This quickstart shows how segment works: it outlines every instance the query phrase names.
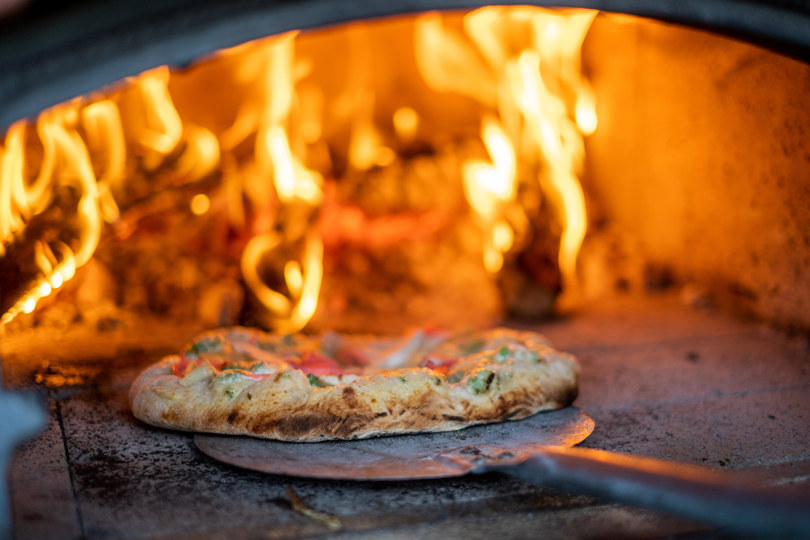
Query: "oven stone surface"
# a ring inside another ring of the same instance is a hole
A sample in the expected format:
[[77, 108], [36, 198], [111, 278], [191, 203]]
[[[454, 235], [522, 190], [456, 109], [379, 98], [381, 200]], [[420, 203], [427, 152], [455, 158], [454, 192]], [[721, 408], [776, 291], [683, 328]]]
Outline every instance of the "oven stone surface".
[[[14, 536], [26, 538], [41, 538], [68, 539], [80, 537], [82, 532], [77, 502], [71, 481], [65, 450], [65, 442], [60, 421], [59, 403], [53, 399], [48, 399], [46, 425], [36, 437], [18, 449], [17, 458], [9, 472], [8, 483], [12, 501]], [[25, 456], [24, 461], [20, 462], [20, 456]]]
[[[545, 537], [653, 537], [699, 532], [701, 538], [721, 536], [726, 533], [677, 518], [533, 486], [506, 475], [494, 474], [433, 481], [363, 483], [296, 479], [245, 471], [216, 462], [197, 451], [189, 434], [160, 430], [140, 423], [131, 416], [127, 402], [128, 385], [140, 369], [161, 354], [142, 349], [120, 354], [114, 369], [97, 371], [81, 385], [48, 389], [48, 426], [33, 440], [18, 449], [12, 463], [10, 478], [15, 538], [282, 538], [331, 534], [325, 523], [294, 510], [286, 490], [291, 487], [308, 508], [339, 518], [341, 536], [352, 538], [453, 538], [532, 537], [542, 530]], [[716, 313], [684, 307], [676, 297], [669, 296], [611, 302], [537, 327], [560, 348], [577, 354], [582, 366], [581, 392], [576, 404], [596, 420], [596, 429], [582, 446], [756, 473], [810, 497], [810, 432], [810, 354], [806, 339], [792, 339], [762, 327], [734, 321]], [[16, 353], [2, 357], [10, 380], [25, 381], [18, 363]]]

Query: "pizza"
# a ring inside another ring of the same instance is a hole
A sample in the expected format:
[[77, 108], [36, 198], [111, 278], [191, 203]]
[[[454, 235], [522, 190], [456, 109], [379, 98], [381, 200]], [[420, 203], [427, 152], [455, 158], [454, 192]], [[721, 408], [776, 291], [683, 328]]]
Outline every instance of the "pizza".
[[192, 341], [180, 354], [172, 355], [145, 369], [132, 384], [130, 399], [134, 415], [146, 423], [169, 429], [261, 437], [279, 440], [306, 442], [422, 432], [451, 431], [477, 424], [522, 419], [541, 411], [568, 406], [577, 396], [579, 367], [572, 356], [554, 350], [540, 334], [503, 328], [451, 336], [422, 330], [401, 338], [341, 335], [331, 332], [318, 335], [276, 335], [240, 326], [206, 332]]

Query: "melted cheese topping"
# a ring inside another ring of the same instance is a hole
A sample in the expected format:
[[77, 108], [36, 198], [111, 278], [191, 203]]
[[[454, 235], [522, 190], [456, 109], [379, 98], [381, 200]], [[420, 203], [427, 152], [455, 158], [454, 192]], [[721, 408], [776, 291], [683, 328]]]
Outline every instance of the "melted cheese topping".
[[385, 378], [405, 384], [417, 374], [427, 371], [437, 386], [444, 384], [457, 385], [473, 396], [486, 394], [500, 383], [503, 376], [514, 371], [515, 364], [530, 364], [544, 361], [544, 357], [555, 352], [542, 337], [532, 333], [501, 329], [452, 337], [418, 332], [404, 338], [377, 338], [369, 336], [342, 336], [330, 332], [318, 338], [304, 335], [275, 335], [248, 328], [236, 327], [204, 333], [193, 341], [173, 363], [173, 374], [181, 378], [180, 385], [187, 386], [206, 380], [225, 386], [225, 394], [239, 393], [242, 386], [281, 372], [296, 370], [305, 374], [312, 388], [321, 388], [354, 382], [366, 378]]

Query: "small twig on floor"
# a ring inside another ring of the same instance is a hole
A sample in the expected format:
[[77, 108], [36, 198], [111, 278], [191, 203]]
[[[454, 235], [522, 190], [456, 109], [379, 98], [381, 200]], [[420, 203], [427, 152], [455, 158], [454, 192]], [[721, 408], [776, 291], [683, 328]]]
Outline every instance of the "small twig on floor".
[[296, 493], [291, 486], [286, 486], [286, 493], [290, 500], [291, 504], [293, 510], [311, 519], [320, 523], [332, 531], [341, 529], [344, 526], [338, 517], [309, 508], [304, 503]]

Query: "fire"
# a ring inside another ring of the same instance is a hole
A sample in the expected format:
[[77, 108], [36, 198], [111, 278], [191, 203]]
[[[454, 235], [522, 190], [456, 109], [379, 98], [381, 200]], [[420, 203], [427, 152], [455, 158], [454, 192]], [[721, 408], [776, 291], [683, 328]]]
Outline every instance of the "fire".
[[[193, 181], [210, 171], [218, 162], [218, 149], [212, 148], [210, 136], [194, 126], [184, 126], [172, 103], [168, 90], [169, 68], [160, 68], [140, 76], [132, 85], [145, 114], [132, 116], [127, 124], [122, 121], [120, 103], [110, 99], [81, 98], [45, 111], [36, 120], [35, 135], [27, 121], [20, 121], [9, 127], [0, 156], [0, 257], [4, 256], [8, 247], [24, 236], [27, 226], [38, 219], [45, 220], [49, 209], [68, 210], [58, 194], [68, 192], [65, 198], [75, 200], [69, 226], [60, 231], [57, 240], [34, 239], [35, 261], [38, 273], [32, 277], [29, 287], [3, 314], [0, 324], [7, 323], [20, 313], [30, 313], [40, 301], [73, 277], [77, 269], [90, 260], [101, 238], [103, 223], [116, 223], [121, 215], [116, 195], [126, 187], [128, 151], [141, 152], [145, 169], [155, 169], [184, 141], [187, 149], [176, 163], [187, 181]], [[26, 150], [39, 144], [41, 153]]]
[[[324, 272], [324, 215], [357, 216], [360, 223], [371, 223], [354, 208], [329, 213], [321, 208], [331, 202], [324, 189], [340, 174], [361, 174], [396, 163], [402, 151], [419, 147], [434, 127], [422, 103], [382, 94], [370, 34], [362, 23], [344, 29], [350, 57], [348, 75], [329, 91], [314, 84], [311, 76], [319, 67], [296, 47], [301, 34], [293, 32], [228, 49], [215, 55], [240, 95], [231, 115], [210, 121], [176, 100], [175, 75], [165, 66], [148, 71], [103, 94], [82, 97], [43, 112], [34, 124], [24, 120], [9, 127], [0, 150], [0, 263], [17, 244], [33, 245], [26, 286], [5, 306], [0, 325], [35, 309], [38, 303], [68, 282], [93, 255], [108, 224], [119, 239], [131, 236], [148, 194], [132, 186], [132, 177], [147, 178], [161, 171], [163, 180], [153, 190], [189, 187], [185, 210], [201, 218], [219, 212], [226, 214], [230, 228], [247, 233], [240, 264], [243, 282], [262, 307], [259, 317], [265, 325], [290, 333], [304, 327], [317, 309]], [[577, 254], [587, 229], [584, 196], [577, 177], [583, 164], [583, 138], [598, 127], [593, 93], [579, 70], [579, 51], [594, 12], [554, 11], [530, 7], [493, 7], [471, 11], [451, 24], [447, 15], [427, 12], [411, 21], [414, 60], [423, 85], [436, 94], [454, 94], [477, 103], [477, 154], [458, 164], [465, 199], [481, 234], [481, 260], [487, 271], [496, 276], [524, 240], [530, 221], [521, 197], [530, 185], [554, 211], [560, 224], [559, 267], [566, 282], [575, 280]], [[55, 236], [31, 237], [34, 223], [47, 222], [58, 211], [70, 216]], [[379, 231], [355, 231], [351, 234], [383, 235], [384, 222]]]
[[[321, 283], [323, 247], [320, 239], [310, 227], [300, 227], [297, 221], [282, 224], [285, 229], [281, 234], [274, 232], [258, 234], [247, 244], [242, 257], [242, 272], [247, 284], [267, 311], [261, 318], [266, 326], [282, 331], [293, 332], [302, 329], [315, 312]], [[269, 50], [266, 102], [260, 109], [264, 113], [260, 121], [256, 147], [256, 163], [263, 163], [272, 177], [278, 199], [283, 204], [296, 208], [300, 219], [309, 222], [322, 199], [322, 176], [316, 171], [307, 168], [291, 151], [288, 130], [284, 127], [289, 121], [294, 95], [294, 32], [281, 37], [270, 45]], [[302, 261], [288, 260], [284, 266], [283, 274], [288, 296], [267, 286], [259, 274], [262, 259], [282, 247], [296, 243], [303, 244]]]
[[[505, 217], [511, 206], [504, 203], [496, 209], [496, 201], [507, 202], [511, 198], [501, 194], [515, 191], [516, 171], [497, 165], [497, 152], [502, 163], [519, 148], [518, 159], [529, 161], [541, 160], [548, 169], [537, 177], [560, 214], [562, 226], [559, 262], [564, 278], [570, 282], [575, 281], [576, 259], [587, 228], [584, 196], [577, 177], [584, 156], [582, 136], [594, 132], [597, 122], [592, 91], [579, 72], [579, 52], [594, 12], [556, 12], [535, 8], [508, 8], [494, 7], [473, 11], [463, 18], [463, 34], [444, 24], [440, 15], [433, 13], [417, 22], [415, 41], [419, 67], [427, 83], [438, 92], [454, 92], [476, 99], [486, 109], [498, 111], [498, 120], [487, 119], [482, 128], [482, 138], [496, 165], [492, 168], [475, 161], [465, 164], [465, 188], [470, 204], [479, 216], [485, 235], [483, 255], [487, 269], [496, 273], [501, 267], [504, 255], [511, 247], [514, 233]], [[566, 102], [563, 92], [572, 92], [575, 98]]]
[[[2, 199], [0, 230], [4, 246], [24, 231], [25, 223], [46, 210], [54, 194], [53, 187], [56, 182], [72, 189], [78, 198], [76, 209], [78, 228], [74, 238], [76, 247], [72, 248], [57, 241], [58, 250], [63, 256], [61, 263], [57, 262], [50, 245], [40, 240], [35, 243], [35, 259], [40, 271], [29, 290], [4, 313], [0, 322], [5, 323], [21, 312], [31, 313], [39, 301], [72, 277], [76, 267], [83, 265], [90, 259], [100, 238], [102, 217], [100, 187], [94, 173], [87, 148], [76, 130], [80, 118], [76, 106], [64, 106], [44, 112], [37, 121], [37, 130], [44, 149], [37, 177], [31, 182], [26, 176], [25, 142], [26, 126], [21, 123], [15, 124], [8, 132], [3, 156]], [[0, 254], [5, 253], [5, 247], [1, 247]]]
[[288, 261], [284, 267], [284, 273], [290, 295], [299, 299], [295, 304], [285, 295], [267, 286], [258, 272], [262, 258], [267, 254], [271, 254], [282, 245], [283, 239], [277, 234], [268, 233], [256, 236], [246, 246], [242, 258], [242, 270], [243, 276], [252, 291], [268, 311], [262, 318], [262, 322], [267, 326], [282, 332], [293, 332], [303, 327], [315, 313], [322, 276], [323, 245], [317, 235], [311, 233], [306, 239], [303, 261], [303, 267], [296, 261]]
[[482, 249], [484, 265], [492, 273], [497, 273], [503, 265], [503, 254], [511, 248], [513, 236], [512, 230], [502, 217], [505, 212], [504, 206], [515, 199], [516, 191], [516, 159], [513, 147], [497, 122], [490, 118], [484, 120], [482, 128], [482, 138], [492, 160], [492, 164], [482, 161], [471, 160], [464, 164], [463, 172], [465, 192], [468, 201], [479, 217], [485, 232]]
[[392, 116], [392, 121], [399, 139], [406, 143], [411, 142], [416, 136], [419, 123], [419, 117], [417, 112], [411, 107], [404, 106], [397, 109]]

